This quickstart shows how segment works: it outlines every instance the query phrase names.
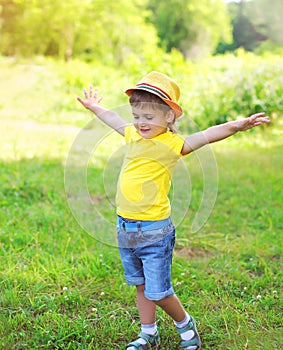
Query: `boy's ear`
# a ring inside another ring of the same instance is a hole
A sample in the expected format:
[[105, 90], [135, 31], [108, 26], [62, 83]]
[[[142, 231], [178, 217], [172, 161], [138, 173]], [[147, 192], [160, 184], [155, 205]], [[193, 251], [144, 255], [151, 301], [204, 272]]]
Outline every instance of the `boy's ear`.
[[173, 110], [171, 108], [167, 113], [166, 118], [168, 123], [173, 123], [175, 119], [175, 114]]

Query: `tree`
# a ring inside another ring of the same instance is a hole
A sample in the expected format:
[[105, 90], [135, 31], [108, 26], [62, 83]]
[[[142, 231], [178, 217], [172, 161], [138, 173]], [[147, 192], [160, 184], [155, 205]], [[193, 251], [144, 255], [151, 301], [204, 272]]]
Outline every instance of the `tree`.
[[233, 51], [242, 46], [246, 50], [253, 51], [264, 42], [268, 43], [268, 48], [283, 45], [283, 23], [281, 19], [281, 15], [283, 12], [283, 4], [282, 0], [274, 0], [271, 2], [268, 0], [242, 0], [238, 2], [229, 3], [228, 7], [232, 18], [233, 34], [233, 44], [222, 42], [217, 49], [217, 53], [222, 53], [226, 51]]
[[238, 8], [237, 16], [232, 20], [233, 28], [233, 33], [234, 45], [235, 49], [242, 47], [247, 50], [251, 51], [261, 43], [259, 42], [266, 40], [267, 38], [265, 35], [261, 34], [245, 12], [245, 3], [246, 2], [242, 1], [236, 5]]
[[16, 53], [13, 44], [17, 39], [17, 25], [19, 22], [22, 15], [23, 10], [21, 6], [17, 6], [13, 0], [0, 0], [0, 28], [1, 32], [0, 41], [1, 52], [8, 55]]
[[64, 57], [67, 51], [72, 49], [74, 37], [77, 25], [81, 18], [83, 5], [88, 4], [86, 0], [82, 1], [78, 0], [61, 1], [37, 0], [30, 1], [20, 0], [1, 0], [0, 4], [2, 9], [1, 16], [2, 27], [0, 40], [2, 53], [10, 55], [20, 54], [27, 56], [36, 54], [53, 55]]
[[222, 0], [166, 0], [168, 1], [151, 0], [148, 6], [154, 15], [149, 20], [156, 26], [158, 34], [161, 40], [161, 45], [165, 47], [168, 52], [173, 48], [179, 49], [186, 57], [191, 57], [202, 56], [209, 52], [213, 52], [218, 43], [221, 39], [228, 41], [231, 39], [231, 32], [230, 19], [226, 5]]
[[140, 54], [148, 50], [154, 51], [158, 44], [158, 37], [155, 29], [153, 25], [146, 23], [146, 19], [148, 12], [145, 7], [143, 1], [137, 0], [127, 1], [129, 0], [113, 0], [109, 1], [99, 0], [94, 0], [90, 2], [89, 7], [83, 18], [84, 26], [84, 30], [78, 34], [76, 47], [76, 51], [81, 52], [83, 51], [96, 57], [113, 57], [117, 63], [121, 63], [123, 59], [127, 54], [132, 52]]
[[282, 19], [283, 9], [283, 0], [253, 0], [250, 4], [246, 4], [247, 6], [247, 14], [254, 25], [257, 31], [268, 38], [270, 42], [274, 44], [274, 46], [283, 44], [283, 23]]
[[56, 0], [0, 0], [0, 31], [0, 50], [2, 54], [11, 55], [19, 54], [29, 56], [36, 54], [56, 56], [69, 58], [73, 55], [78, 56], [83, 54], [89, 58], [94, 59], [112, 60], [120, 63], [128, 52], [140, 53], [151, 48], [152, 52], [157, 46], [158, 40], [156, 31], [153, 25], [146, 23], [145, 19], [149, 14], [141, 0], [112, 0], [108, 1], [96, 0], [70, 0], [66, 1]]

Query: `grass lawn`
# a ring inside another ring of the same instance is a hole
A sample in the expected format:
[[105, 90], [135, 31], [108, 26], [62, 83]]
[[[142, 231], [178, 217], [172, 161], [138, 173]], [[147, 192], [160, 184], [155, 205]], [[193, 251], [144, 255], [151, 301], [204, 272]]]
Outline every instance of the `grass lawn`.
[[[7, 118], [7, 110], [0, 118], [0, 204], [1, 260], [0, 301], [0, 349], [124, 349], [127, 342], [132, 341], [140, 329], [134, 289], [126, 286], [115, 240], [115, 222], [112, 203], [118, 166], [111, 172], [112, 161], [120, 146], [107, 140], [99, 146], [88, 165], [87, 180], [95, 213], [93, 227], [83, 230], [82, 220], [89, 225], [86, 210], [84, 219], [75, 217], [69, 206], [64, 185], [64, 173], [67, 156], [79, 129], [70, 124], [37, 121], [26, 118]], [[188, 310], [196, 319], [203, 343], [203, 349], [232, 350], [283, 349], [282, 314], [282, 247], [283, 217], [282, 203], [283, 143], [283, 127], [278, 122], [271, 127], [239, 135], [214, 145], [208, 156], [214, 167], [213, 173], [204, 174], [205, 155], [191, 155], [185, 159], [180, 177], [176, 176], [174, 191], [174, 217], [177, 222], [177, 240], [173, 269], [173, 280], [175, 291]], [[163, 350], [179, 349], [179, 338], [167, 316], [159, 309], [158, 320]], [[212, 211], [205, 212], [200, 230], [193, 230], [194, 219], [200, 210], [204, 186], [208, 180], [212, 190], [218, 198], [208, 197]], [[101, 127], [95, 123], [96, 131]], [[184, 212], [188, 202], [189, 209]]]

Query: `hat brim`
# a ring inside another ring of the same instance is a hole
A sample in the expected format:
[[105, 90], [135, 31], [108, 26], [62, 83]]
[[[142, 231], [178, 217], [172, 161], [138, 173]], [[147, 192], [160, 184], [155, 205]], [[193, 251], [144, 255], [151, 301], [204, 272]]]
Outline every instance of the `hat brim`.
[[136, 90], [141, 90], [149, 92], [157, 96], [165, 102], [175, 113], [176, 118], [178, 118], [182, 116], [183, 112], [182, 108], [176, 103], [172, 101], [162, 97], [158, 94], [153, 91], [150, 91], [145, 88], [132, 88], [128, 89], [124, 92], [129, 96], [131, 96], [132, 92]]

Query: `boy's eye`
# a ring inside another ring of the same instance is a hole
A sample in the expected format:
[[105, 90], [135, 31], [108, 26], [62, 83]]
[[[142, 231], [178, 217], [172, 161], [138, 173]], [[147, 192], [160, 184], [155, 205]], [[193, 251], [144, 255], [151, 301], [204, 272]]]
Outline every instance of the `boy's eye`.
[[150, 116], [147, 116], [146, 119], [148, 120], [152, 120], [154, 118]]

